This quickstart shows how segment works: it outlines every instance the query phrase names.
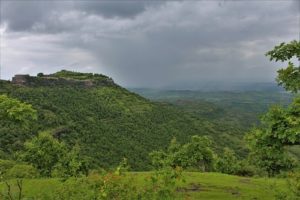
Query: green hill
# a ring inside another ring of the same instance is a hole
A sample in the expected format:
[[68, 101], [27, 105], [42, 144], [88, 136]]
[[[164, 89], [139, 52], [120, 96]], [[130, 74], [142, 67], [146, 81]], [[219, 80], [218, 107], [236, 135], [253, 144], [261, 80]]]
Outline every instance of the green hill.
[[170, 140], [175, 136], [179, 142], [186, 142], [191, 135], [209, 135], [215, 143], [218, 150], [229, 145], [240, 152], [244, 149], [241, 141], [231, 137], [224, 132], [220, 135], [220, 130], [213, 123], [184, 112], [174, 106], [164, 103], [154, 103], [115, 84], [113, 80], [103, 75], [71, 72], [63, 70], [54, 74], [46, 75], [40, 74], [36, 77], [16, 75], [12, 82], [6, 81], [0, 81], [0, 94], [5, 94], [31, 104], [38, 110], [38, 121], [34, 123], [27, 129], [5, 121], [0, 121], [0, 149], [3, 155], [10, 156], [22, 148], [24, 141], [44, 130], [51, 130], [53, 135], [69, 145], [80, 144], [83, 155], [89, 156], [94, 167], [113, 167], [124, 157], [128, 158], [129, 163], [134, 170], [147, 170], [151, 166], [148, 157], [148, 153], [156, 149], [161, 149], [167, 147]]

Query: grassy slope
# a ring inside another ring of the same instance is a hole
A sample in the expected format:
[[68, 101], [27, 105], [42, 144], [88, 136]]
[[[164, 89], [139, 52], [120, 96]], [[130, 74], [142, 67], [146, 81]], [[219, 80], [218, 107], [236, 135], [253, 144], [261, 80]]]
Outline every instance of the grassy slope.
[[[248, 178], [215, 173], [185, 172], [185, 178], [186, 182], [178, 184], [177, 199], [183, 199], [196, 200], [200, 199], [211, 200], [217, 200], [246, 199], [252, 200], [250, 199], [263, 200], [274, 199], [276, 189], [286, 189], [287, 187], [285, 179]], [[60, 187], [61, 183], [58, 179], [28, 179], [24, 181], [24, 193], [26, 197], [34, 196], [38, 196], [39, 193], [52, 193], [56, 188]], [[144, 183], [144, 179], [150, 174], [147, 172], [140, 172], [136, 173], [132, 173], [137, 184], [141, 187]], [[0, 191], [4, 191], [4, 183], [0, 183]]]

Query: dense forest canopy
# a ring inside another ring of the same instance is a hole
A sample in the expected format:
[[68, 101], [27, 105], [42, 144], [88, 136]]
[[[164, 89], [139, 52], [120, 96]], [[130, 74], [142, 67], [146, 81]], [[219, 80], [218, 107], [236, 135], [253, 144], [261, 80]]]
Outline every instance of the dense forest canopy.
[[150, 163], [148, 153], [154, 150], [165, 149], [172, 138], [176, 137], [179, 143], [185, 143], [191, 135], [207, 135], [214, 140], [217, 151], [229, 145], [240, 153], [246, 152], [240, 141], [230, 140], [229, 134], [230, 128], [221, 128], [216, 124], [188, 113], [184, 113], [179, 109], [171, 105], [163, 103], [154, 103], [119, 86], [109, 81], [108, 85], [103, 84], [86, 87], [76, 84], [60, 84], [51, 79], [59, 77], [62, 82], [62, 79], [84, 81], [99, 81], [112, 80], [105, 76], [65, 71], [61, 71], [51, 75], [40, 74], [36, 77], [31, 77], [27, 80], [35, 84], [14, 84], [10, 82], [1, 81], [0, 93], [20, 100], [33, 105], [33, 108], [37, 110], [38, 116], [37, 122], [32, 124], [29, 130], [5, 121], [1, 121], [0, 136], [1, 150], [12, 157], [14, 152], [23, 149], [25, 141], [36, 135], [41, 131], [50, 131], [54, 137], [65, 142], [69, 146], [76, 144], [80, 146], [83, 154], [91, 158], [93, 165], [107, 168], [118, 164], [123, 157], [127, 157], [132, 169], [139, 170], [149, 169]]

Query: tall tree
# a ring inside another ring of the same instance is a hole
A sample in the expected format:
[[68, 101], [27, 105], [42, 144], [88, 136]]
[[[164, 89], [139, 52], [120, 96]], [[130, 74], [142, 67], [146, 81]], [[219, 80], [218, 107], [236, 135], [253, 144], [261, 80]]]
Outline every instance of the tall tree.
[[[298, 95], [293, 101], [291, 105], [287, 108], [283, 108], [279, 106], [275, 106], [270, 109], [269, 112], [264, 115], [262, 119], [262, 127], [253, 130], [246, 136], [251, 151], [250, 156], [255, 164], [264, 169], [271, 175], [278, 173], [282, 170], [288, 170], [293, 168], [295, 164], [291, 158], [287, 154], [284, 147], [288, 145], [293, 145], [300, 144], [300, 98]], [[266, 53], [267, 56], [270, 56], [270, 60], [281, 61], [288, 61], [288, 67], [278, 70], [277, 83], [281, 85], [288, 91], [295, 93], [299, 92], [300, 88], [300, 66], [296, 67], [292, 61], [296, 56], [296, 59], [300, 60], [300, 41], [293, 41], [287, 44], [283, 43], [274, 47], [274, 49]]]

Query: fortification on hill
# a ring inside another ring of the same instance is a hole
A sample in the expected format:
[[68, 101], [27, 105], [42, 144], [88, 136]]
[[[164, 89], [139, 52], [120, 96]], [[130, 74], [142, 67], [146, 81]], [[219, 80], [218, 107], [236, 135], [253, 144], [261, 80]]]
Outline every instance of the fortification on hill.
[[16, 85], [25, 86], [76, 86], [90, 88], [88, 87], [105, 86], [112, 86], [116, 85], [112, 79], [106, 76], [100, 74], [86, 73], [73, 72], [64, 70], [61, 71], [53, 74], [45, 75], [41, 73], [38, 74], [38, 76], [31, 76], [27, 74], [23, 75], [19, 74], [14, 76], [12, 79], [11, 83]]
[[26, 84], [26, 82], [27, 82], [29, 77], [31, 76], [27, 75], [15, 75], [12, 79], [12, 83], [20, 85]]

